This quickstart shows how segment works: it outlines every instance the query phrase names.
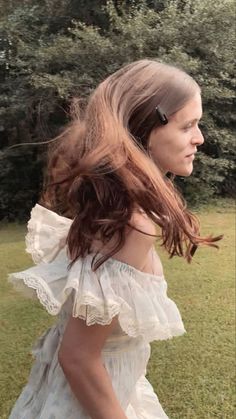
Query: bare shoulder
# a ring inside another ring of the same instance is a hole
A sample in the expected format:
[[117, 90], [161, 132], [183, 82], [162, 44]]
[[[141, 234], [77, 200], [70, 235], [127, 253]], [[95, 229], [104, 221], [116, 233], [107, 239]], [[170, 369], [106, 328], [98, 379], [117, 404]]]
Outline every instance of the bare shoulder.
[[133, 266], [137, 269], [142, 270], [146, 264], [150, 250], [156, 240], [155, 234], [157, 234], [156, 230], [155, 225], [146, 215], [141, 213], [135, 212], [132, 217], [130, 221], [129, 226], [127, 226], [126, 233], [125, 242], [122, 248], [118, 252], [113, 255], [113, 257], [132, 266]]

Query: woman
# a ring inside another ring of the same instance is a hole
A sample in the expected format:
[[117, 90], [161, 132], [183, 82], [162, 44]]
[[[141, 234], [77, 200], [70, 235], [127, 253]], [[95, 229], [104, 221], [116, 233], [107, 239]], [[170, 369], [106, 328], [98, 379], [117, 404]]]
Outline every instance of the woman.
[[187, 209], [185, 203], [166, 174], [189, 176], [193, 169], [194, 155], [204, 140], [198, 124], [202, 116], [201, 92], [197, 83], [188, 75], [178, 68], [155, 61], [141, 60], [123, 67], [100, 84], [90, 98], [81, 118], [79, 115], [57, 140], [57, 145], [50, 153], [42, 200], [32, 210], [26, 238], [27, 251], [31, 253], [36, 266], [25, 271], [11, 274], [10, 279], [18, 288], [23, 287], [34, 292], [51, 315], [58, 315], [57, 323], [39, 339], [33, 350], [35, 360], [28, 382], [18, 399], [10, 415], [10, 419], [149, 419], [168, 418], [150, 384], [145, 377], [147, 363], [150, 355], [150, 341], [168, 339], [186, 332], [177, 305], [166, 295], [167, 285], [160, 260], [154, 249], [154, 242], [158, 236], [170, 256], [179, 255], [190, 261], [198, 246], [204, 244], [218, 247], [213, 243], [222, 237], [199, 237], [199, 221]]

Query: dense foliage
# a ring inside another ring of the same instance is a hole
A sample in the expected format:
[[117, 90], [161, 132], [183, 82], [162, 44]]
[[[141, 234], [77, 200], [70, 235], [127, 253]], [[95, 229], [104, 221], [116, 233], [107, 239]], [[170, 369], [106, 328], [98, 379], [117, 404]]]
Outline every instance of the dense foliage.
[[[233, 62], [234, 54], [234, 0], [218, 0], [211, 2], [203, 0], [121, 1], [87, 1], [63, 0], [59, 3], [54, 0], [30, 0], [24, 1], [14, 0], [3, 6], [0, 24], [0, 75], [1, 79], [0, 98], [0, 185], [0, 218], [15, 219], [24, 219], [37, 198], [42, 183], [42, 171], [45, 159], [46, 145], [39, 144], [57, 134], [68, 119], [74, 97], [86, 97], [102, 79], [125, 63], [145, 57], [154, 58], [177, 64], [189, 72], [202, 86], [204, 114], [202, 129], [205, 135], [205, 142], [195, 161], [195, 168], [192, 177], [175, 179], [188, 201], [195, 204], [214, 195], [235, 195], [234, 137], [235, 116], [233, 112], [235, 83]], [[28, 143], [16, 148], [7, 148], [20, 143]], [[34, 141], [39, 145], [28, 145]]]

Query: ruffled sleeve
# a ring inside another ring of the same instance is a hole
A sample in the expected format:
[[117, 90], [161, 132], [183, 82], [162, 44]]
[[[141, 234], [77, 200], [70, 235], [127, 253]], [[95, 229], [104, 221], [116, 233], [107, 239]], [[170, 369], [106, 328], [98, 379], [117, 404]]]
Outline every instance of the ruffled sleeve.
[[62, 216], [60, 216], [54, 212], [38, 204], [36, 204], [31, 211], [31, 216], [27, 226], [28, 232], [25, 239], [26, 243], [26, 252], [31, 254], [32, 258], [35, 263], [45, 262], [46, 263], [51, 262], [65, 246], [65, 241], [70, 227], [72, 223], [72, 220]]
[[42, 304], [51, 315], [57, 315], [61, 310], [68, 297], [72, 298], [71, 314], [75, 317], [79, 317], [85, 320], [87, 325], [98, 324], [104, 325], [109, 324], [114, 316], [118, 316], [119, 323], [124, 332], [133, 337], [141, 336], [147, 341], [168, 339], [174, 336], [181, 335], [186, 332], [177, 306], [167, 295], [167, 284], [164, 277], [142, 272], [127, 264], [112, 258], [103, 263], [94, 273], [91, 269], [92, 254], [77, 260], [70, 270], [66, 269], [69, 263], [65, 245], [65, 239], [72, 221], [38, 205], [32, 210], [30, 222], [28, 224], [29, 231], [26, 237], [27, 250], [37, 265], [21, 272], [11, 273], [8, 280], [26, 295], [31, 296], [36, 296]]

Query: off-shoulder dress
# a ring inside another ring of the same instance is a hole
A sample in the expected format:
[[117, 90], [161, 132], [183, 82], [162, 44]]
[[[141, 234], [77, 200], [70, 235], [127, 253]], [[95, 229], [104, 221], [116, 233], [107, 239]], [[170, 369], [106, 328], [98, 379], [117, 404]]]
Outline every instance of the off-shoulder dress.
[[[109, 324], [114, 316], [118, 316], [118, 326], [108, 338], [102, 351], [102, 359], [111, 379], [115, 393], [128, 419], [161, 419], [168, 418], [161, 405], [151, 385], [145, 376], [147, 364], [150, 356], [150, 341], [168, 339], [186, 333], [177, 305], [167, 296], [167, 283], [164, 276], [142, 272], [131, 266], [111, 257], [94, 272], [91, 269], [92, 254], [77, 260], [70, 271], [67, 267], [70, 261], [67, 255], [65, 242], [72, 220], [67, 218], [36, 204], [31, 212], [26, 239], [26, 251], [32, 255], [35, 266], [20, 272], [9, 274], [9, 280], [14, 287], [29, 297], [38, 299], [50, 314], [56, 316], [56, 322], [36, 341], [31, 352], [34, 358], [28, 381], [15, 403], [8, 419], [86, 419], [90, 418], [74, 395], [58, 361], [58, 351], [65, 327], [70, 315], [84, 319], [88, 325], [98, 324], [105, 325]], [[153, 248], [154, 266], [156, 253]]]

